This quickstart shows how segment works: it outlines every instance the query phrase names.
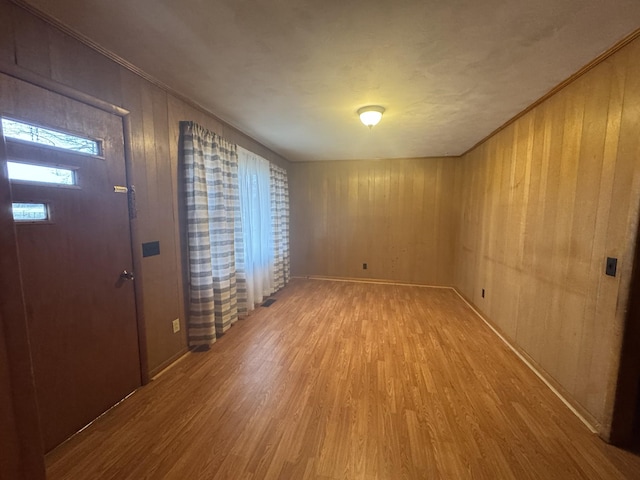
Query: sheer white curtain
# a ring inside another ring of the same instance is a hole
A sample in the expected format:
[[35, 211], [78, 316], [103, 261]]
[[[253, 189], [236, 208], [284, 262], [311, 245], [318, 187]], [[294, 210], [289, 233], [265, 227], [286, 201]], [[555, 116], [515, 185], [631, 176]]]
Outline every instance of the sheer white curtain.
[[236, 258], [238, 272], [243, 272], [246, 279], [246, 293], [238, 290], [238, 309], [240, 315], [246, 314], [254, 309], [255, 305], [262, 302], [263, 298], [270, 295], [274, 290], [273, 280], [274, 276], [274, 246], [273, 242], [270, 185], [270, 163], [265, 159], [238, 146], [238, 177], [244, 252], [243, 258]]

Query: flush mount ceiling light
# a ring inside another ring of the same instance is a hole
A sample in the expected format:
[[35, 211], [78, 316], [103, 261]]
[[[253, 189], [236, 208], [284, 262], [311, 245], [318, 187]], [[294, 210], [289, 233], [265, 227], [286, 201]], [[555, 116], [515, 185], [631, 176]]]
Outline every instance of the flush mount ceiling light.
[[357, 112], [363, 124], [371, 128], [379, 123], [385, 110], [385, 107], [375, 106], [368, 106], [360, 108]]

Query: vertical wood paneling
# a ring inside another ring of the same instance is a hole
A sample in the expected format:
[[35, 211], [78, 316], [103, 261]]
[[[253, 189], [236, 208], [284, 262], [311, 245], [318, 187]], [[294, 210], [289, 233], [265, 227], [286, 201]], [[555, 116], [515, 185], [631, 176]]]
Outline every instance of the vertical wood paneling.
[[[600, 200], [597, 211], [596, 232], [594, 236], [594, 250], [592, 256], [597, 262], [596, 272], [600, 273], [602, 268], [601, 257], [601, 252], [606, 251], [607, 255], [611, 255], [608, 244], [607, 233], [611, 209], [616, 207], [612, 204], [612, 193], [615, 187], [614, 183], [618, 153], [619, 136], [625, 92], [626, 70], [626, 63], [619, 60], [622, 55], [628, 55], [628, 50], [620, 51], [615, 59], [611, 59], [601, 65], [600, 69], [608, 69], [612, 80], [611, 89], [609, 93], [609, 100], [606, 131], [605, 135], [603, 165], [600, 192]], [[585, 350], [585, 356], [593, 378], [605, 378], [609, 373], [608, 363], [598, 360], [610, 354], [610, 346], [599, 340], [611, 336], [612, 324], [597, 320], [601, 318], [609, 318], [611, 310], [616, 308], [618, 285], [617, 280], [609, 277], [600, 276], [596, 290], [599, 301], [589, 308], [589, 312], [593, 314], [593, 342], [591, 351]], [[590, 381], [584, 386], [587, 408], [592, 409], [604, 409], [606, 399], [603, 399], [598, 385]]]
[[[291, 202], [292, 272], [297, 275], [314, 275], [338, 277], [382, 279], [423, 284], [448, 285], [452, 283], [453, 249], [452, 242], [454, 170], [455, 165], [451, 159], [428, 158], [367, 161], [354, 161], [293, 164], [290, 169], [292, 181]], [[368, 270], [361, 269], [363, 262], [368, 264]]]
[[[615, 377], [640, 201], [640, 66], [640, 41], [636, 40], [464, 156], [457, 173], [462, 191], [457, 209], [460, 224], [455, 243], [455, 284], [513, 342], [584, 412], [599, 424], [602, 434], [607, 434], [612, 382]], [[603, 275], [605, 256], [616, 256], [619, 260], [618, 276], [614, 278]], [[487, 294], [481, 299], [482, 288]]]
[[6, 14], [0, 15], [0, 61], [6, 62], [11, 64], [15, 62], [15, 37], [13, 21], [13, 16], [10, 12], [13, 6], [7, 6], [9, 7], [1, 6], [2, 10], [7, 10]]
[[20, 8], [12, 5], [6, 0], [1, 6], [3, 15], [13, 19], [13, 26], [15, 53], [13, 60], [20, 66], [34, 72], [47, 77], [51, 77], [51, 67], [49, 45], [49, 33], [51, 29], [41, 20], [36, 18]]
[[[155, 87], [144, 89], [142, 97], [147, 106], [144, 110], [145, 164], [148, 184], [146, 189], [149, 208], [147, 236], [141, 241], [160, 241], [162, 256], [145, 258], [145, 271], [148, 282], [157, 294], [155, 298], [149, 299], [148, 306], [157, 322], [151, 329], [149, 341], [157, 347], [150, 350], [150, 363], [157, 366], [163, 366], [175, 356], [186, 344], [186, 317], [183, 307], [181, 286], [182, 274], [182, 265], [179, 261], [176, 242], [177, 214], [174, 210], [174, 199], [178, 194], [177, 185], [174, 181], [170, 145], [167, 93]], [[173, 334], [170, 321], [180, 318], [182, 328], [181, 332]], [[173, 225], [172, 229], [162, 228], [167, 225]]]
[[[612, 330], [614, 338], [613, 350], [616, 354], [608, 373], [615, 380], [620, 359], [618, 355], [622, 346], [622, 337], [629, 297], [638, 295], [638, 291], [630, 292], [633, 258], [638, 240], [638, 221], [640, 217], [640, 135], [640, 65], [640, 40], [636, 40], [626, 48], [624, 54], [626, 74], [620, 130], [613, 195], [611, 199], [612, 205], [607, 233], [607, 250], [623, 259], [619, 266], [617, 296], [616, 309], [617, 314]], [[607, 425], [611, 422], [610, 414], [612, 408], [616, 385], [612, 379], [609, 383], [609, 395], [605, 400], [606, 421]], [[626, 188], [631, 192], [627, 196], [623, 196]]]
[[100, 99], [116, 105], [122, 105], [119, 84], [121, 67], [114, 62], [85, 45], [63, 33], [48, 26], [48, 46], [50, 54], [51, 74], [52, 79]]
[[[391, 271], [393, 260], [387, 246], [390, 240], [393, 226], [390, 219], [385, 213], [385, 208], [391, 208], [394, 192], [389, 193], [390, 165], [376, 165], [370, 163], [366, 165], [350, 165], [352, 174], [358, 177], [355, 193], [356, 210], [355, 235], [353, 245], [357, 254], [353, 260], [346, 259], [350, 267], [348, 271], [352, 272], [357, 276], [362, 275], [366, 278], [380, 278], [381, 272]], [[380, 178], [383, 191], [383, 203], [376, 209], [370, 208], [370, 190], [377, 188], [376, 171], [380, 166]], [[344, 220], [349, 223], [354, 221], [354, 216]], [[369, 269], [365, 270], [361, 266], [366, 262]], [[372, 232], [378, 232], [378, 236], [372, 239]], [[315, 268], [322, 268], [322, 264], [317, 264]], [[377, 258], [378, 262], [371, 260]], [[329, 232], [332, 236], [335, 232]]]
[[[185, 331], [173, 334], [170, 321], [179, 317], [184, 326], [185, 320], [180, 286], [182, 282], [181, 267], [176, 256], [173, 198], [177, 194], [172, 182], [169, 155], [169, 142], [166, 93], [148, 84], [139, 77], [123, 69], [120, 73], [121, 94], [124, 103], [131, 110], [130, 119], [132, 130], [131, 146], [133, 168], [132, 183], [136, 185], [139, 237], [141, 242], [159, 241], [161, 255], [142, 259], [142, 271], [137, 275], [143, 287], [143, 300], [147, 332], [148, 360], [152, 375], [182, 352], [186, 347]], [[137, 252], [141, 255], [141, 245], [136, 245]]]
[[[587, 84], [587, 97], [585, 108], [584, 142], [581, 155], [585, 162], [590, 162], [593, 166], [594, 175], [581, 174], [578, 184], [585, 184], [585, 193], [575, 202], [585, 206], [584, 222], [581, 228], [584, 235], [589, 235], [589, 232], [597, 232], [592, 237], [591, 249], [584, 263], [585, 270], [582, 274], [584, 278], [596, 278], [601, 270], [601, 252], [605, 250], [605, 229], [603, 225], [609, 213], [610, 204], [609, 200], [613, 182], [613, 171], [614, 163], [606, 152], [608, 124], [615, 118], [620, 118], [622, 97], [616, 93], [616, 70], [611, 62], [607, 61], [593, 73], [593, 80]], [[582, 348], [579, 353], [577, 369], [581, 371], [590, 371], [594, 365], [593, 357], [602, 327], [597, 321], [596, 302], [586, 302], [582, 335]], [[597, 408], [598, 396], [589, 382], [579, 382], [576, 386], [576, 396], [583, 398], [588, 409]], [[602, 277], [596, 282], [588, 282], [587, 298], [595, 298], [599, 292]], [[596, 95], [598, 91], [609, 92], [609, 95]], [[606, 375], [606, 371], [593, 376], [600, 377]], [[600, 115], [604, 111], [608, 111], [608, 115]]]

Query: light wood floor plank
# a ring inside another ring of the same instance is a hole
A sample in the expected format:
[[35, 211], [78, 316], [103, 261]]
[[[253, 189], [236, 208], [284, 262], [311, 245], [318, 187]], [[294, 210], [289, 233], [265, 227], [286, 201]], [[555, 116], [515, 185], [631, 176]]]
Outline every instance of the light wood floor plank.
[[563, 404], [469, 308], [452, 290], [406, 286], [295, 279], [277, 295], [278, 301], [239, 322], [206, 353], [193, 353], [47, 456], [49, 479], [327, 479], [628, 479], [640, 478], [640, 457], [607, 445], [592, 433]]

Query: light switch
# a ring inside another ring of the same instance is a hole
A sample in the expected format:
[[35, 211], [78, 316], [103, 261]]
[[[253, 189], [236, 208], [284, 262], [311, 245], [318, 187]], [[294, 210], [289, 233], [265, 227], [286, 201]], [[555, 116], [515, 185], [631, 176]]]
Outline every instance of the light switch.
[[606, 275], [614, 277], [616, 276], [617, 266], [617, 258], [609, 257], [607, 257], [606, 262], [606, 269], [605, 271]]

